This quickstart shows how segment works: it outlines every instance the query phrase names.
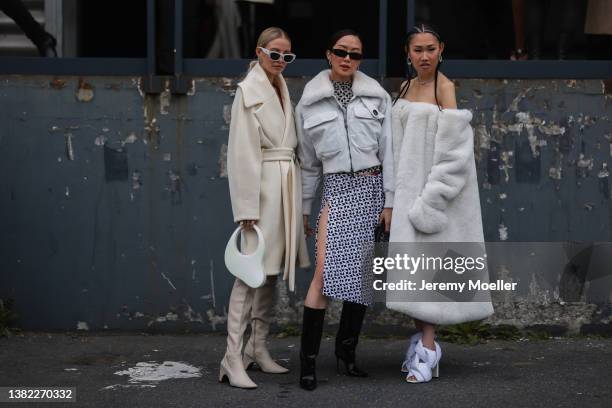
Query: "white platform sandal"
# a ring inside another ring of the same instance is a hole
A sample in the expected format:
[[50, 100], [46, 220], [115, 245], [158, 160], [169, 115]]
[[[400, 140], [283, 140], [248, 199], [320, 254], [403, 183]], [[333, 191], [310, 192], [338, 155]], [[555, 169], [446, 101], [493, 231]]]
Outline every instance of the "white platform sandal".
[[418, 383], [429, 382], [434, 377], [439, 377], [439, 369], [438, 365], [442, 355], [440, 345], [436, 342], [434, 342], [435, 350], [431, 350], [423, 346], [422, 339], [419, 339], [415, 346], [415, 353], [409, 365], [409, 371], [405, 381], [412, 383]]
[[422, 332], [418, 332], [411, 337], [409, 342], [409, 346], [406, 352], [404, 360], [401, 367], [401, 372], [408, 373], [410, 364], [414, 356], [415, 352], [415, 347], [418, 341], [421, 340], [423, 334]]

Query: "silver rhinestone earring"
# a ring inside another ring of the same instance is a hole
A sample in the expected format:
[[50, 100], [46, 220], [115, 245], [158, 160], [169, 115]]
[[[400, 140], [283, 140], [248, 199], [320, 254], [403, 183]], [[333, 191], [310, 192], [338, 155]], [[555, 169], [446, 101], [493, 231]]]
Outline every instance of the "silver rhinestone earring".
[[412, 65], [411, 59], [409, 58], [407, 58], [406, 62], [407, 60], [407, 65], [410, 66]]
[[439, 57], [439, 63], [442, 63], [443, 61], [442, 54], [440, 54]]

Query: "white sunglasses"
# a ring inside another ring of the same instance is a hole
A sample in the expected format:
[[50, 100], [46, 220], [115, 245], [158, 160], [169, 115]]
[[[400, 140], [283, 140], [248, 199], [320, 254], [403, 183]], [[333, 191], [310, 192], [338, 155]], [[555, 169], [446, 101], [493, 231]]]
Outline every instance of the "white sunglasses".
[[277, 61], [282, 59], [285, 63], [290, 63], [294, 61], [296, 57], [296, 55], [292, 53], [290, 53], [284, 54], [276, 51], [272, 51], [267, 49], [263, 47], [256, 47], [262, 50], [272, 61]]

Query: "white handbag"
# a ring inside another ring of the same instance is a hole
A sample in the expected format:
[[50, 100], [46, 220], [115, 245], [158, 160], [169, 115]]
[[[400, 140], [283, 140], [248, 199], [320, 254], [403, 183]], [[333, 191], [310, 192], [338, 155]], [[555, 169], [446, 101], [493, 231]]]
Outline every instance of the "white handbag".
[[242, 281], [250, 287], [255, 288], [261, 287], [264, 284], [266, 277], [263, 267], [263, 258], [265, 247], [264, 239], [261, 231], [259, 227], [255, 225], [253, 227], [257, 233], [258, 243], [257, 247], [253, 253], [249, 254], [244, 254], [239, 251], [236, 240], [243, 227], [238, 227], [232, 234], [226, 246], [224, 258], [226, 266], [230, 273]]

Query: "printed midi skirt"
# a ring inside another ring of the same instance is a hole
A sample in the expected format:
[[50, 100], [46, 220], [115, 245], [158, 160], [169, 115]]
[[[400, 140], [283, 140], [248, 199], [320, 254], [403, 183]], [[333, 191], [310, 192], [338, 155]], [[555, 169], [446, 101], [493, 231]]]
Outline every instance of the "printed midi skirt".
[[373, 175], [334, 173], [324, 175], [323, 197], [317, 223], [317, 231], [323, 209], [328, 203], [328, 221], [327, 238], [324, 261], [324, 282], [323, 295], [366, 305], [372, 304], [373, 292], [372, 285], [373, 281], [372, 262], [374, 246], [374, 233], [381, 212], [384, 206], [384, 196], [382, 172]]

